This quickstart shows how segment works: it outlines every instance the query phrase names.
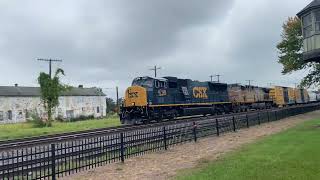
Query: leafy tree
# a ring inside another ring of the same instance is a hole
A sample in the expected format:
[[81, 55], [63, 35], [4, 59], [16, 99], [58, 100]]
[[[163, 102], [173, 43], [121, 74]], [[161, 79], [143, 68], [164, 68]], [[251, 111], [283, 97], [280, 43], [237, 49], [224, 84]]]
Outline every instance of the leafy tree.
[[43, 102], [44, 107], [47, 112], [48, 118], [46, 121], [46, 126], [51, 126], [52, 120], [52, 113], [53, 109], [59, 105], [59, 97], [63, 91], [67, 90], [67, 86], [61, 84], [59, 74], [64, 75], [64, 71], [62, 69], [58, 69], [55, 73], [54, 77], [51, 78], [49, 74], [42, 72], [40, 74], [38, 78], [38, 83], [40, 84], [41, 94], [41, 98]]
[[315, 63], [308, 63], [304, 62], [302, 57], [303, 47], [303, 42], [301, 22], [298, 17], [289, 17], [287, 21], [283, 25], [283, 29], [281, 37], [282, 37], [282, 41], [277, 45], [278, 52], [279, 54], [279, 58], [278, 62], [283, 65], [283, 69], [282, 74], [289, 74], [295, 71], [306, 69], [309, 70], [309, 74], [302, 79], [300, 86], [303, 87], [309, 87], [312, 85], [320, 85], [320, 65]]
[[112, 98], [108, 98], [107, 96], [106, 100], [107, 108], [107, 113], [111, 112], [115, 112], [117, 107], [116, 108], [116, 104]]

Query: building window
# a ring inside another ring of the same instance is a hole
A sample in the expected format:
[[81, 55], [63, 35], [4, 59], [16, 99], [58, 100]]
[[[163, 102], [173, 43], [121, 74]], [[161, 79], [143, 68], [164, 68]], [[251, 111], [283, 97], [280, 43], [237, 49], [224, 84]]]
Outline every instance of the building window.
[[312, 34], [312, 18], [311, 14], [309, 14], [303, 17], [303, 36], [306, 37], [310, 37]]
[[97, 107], [97, 113], [100, 113], [100, 109], [101, 108]]
[[0, 121], [3, 121], [4, 120], [4, 116], [3, 111], [0, 111]]
[[82, 111], [84, 112], [85, 111], [85, 107], [82, 107]]
[[315, 28], [317, 33], [320, 33], [320, 11], [319, 10], [314, 12], [315, 20]]
[[12, 120], [12, 111], [10, 109], [7, 113], [8, 113], [7, 117], [8, 115], [8, 120]]

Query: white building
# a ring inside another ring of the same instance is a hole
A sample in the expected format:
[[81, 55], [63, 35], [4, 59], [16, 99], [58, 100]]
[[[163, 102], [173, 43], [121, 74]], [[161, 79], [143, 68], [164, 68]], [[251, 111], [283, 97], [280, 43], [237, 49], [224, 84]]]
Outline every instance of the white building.
[[[13, 123], [24, 122], [30, 117], [32, 113], [36, 113], [42, 116], [46, 116], [46, 113], [41, 102], [40, 95], [40, 87], [22, 87], [15, 85], [17, 86], [0, 86], [0, 123]], [[67, 119], [83, 117], [88, 117], [92, 116], [96, 118], [102, 117], [106, 116], [106, 106], [105, 95], [100, 89], [94, 88], [84, 88], [80, 85], [79, 88], [73, 88], [63, 93], [59, 100], [60, 103], [58, 107], [54, 112], [54, 117], [56, 118]]]

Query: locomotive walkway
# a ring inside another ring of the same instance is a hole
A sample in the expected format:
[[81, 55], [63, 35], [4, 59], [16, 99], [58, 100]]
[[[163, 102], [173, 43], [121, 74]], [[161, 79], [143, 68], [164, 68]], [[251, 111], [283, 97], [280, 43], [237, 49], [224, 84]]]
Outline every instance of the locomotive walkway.
[[18, 146], [11, 148], [7, 146], [0, 151], [0, 179], [54, 179], [69, 175], [115, 162], [122, 162], [133, 157], [143, 155], [147, 153], [162, 150], [166, 150], [175, 145], [192, 141], [198, 141], [199, 138], [210, 136], [218, 136], [223, 133], [249, 127], [286, 118], [286, 117], [293, 116], [320, 109], [320, 104], [310, 104], [301, 106], [263, 111], [226, 115], [216, 117], [192, 118], [175, 122], [169, 122], [139, 126], [135, 126], [112, 129], [93, 136], [84, 136], [77, 139], [67, 139], [67, 141], [54, 142], [47, 142], [43, 144], [30, 144]]

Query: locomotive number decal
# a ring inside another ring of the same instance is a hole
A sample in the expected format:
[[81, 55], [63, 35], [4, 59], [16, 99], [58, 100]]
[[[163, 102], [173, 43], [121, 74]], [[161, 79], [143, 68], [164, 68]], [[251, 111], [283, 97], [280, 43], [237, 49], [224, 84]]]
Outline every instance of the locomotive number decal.
[[138, 98], [138, 92], [133, 92], [130, 90], [128, 90], [128, 97], [131, 98]]
[[158, 95], [161, 96], [166, 96], [167, 95], [167, 91], [165, 89], [162, 89], [158, 90]]
[[193, 90], [193, 94], [194, 98], [204, 99], [208, 99], [207, 92], [207, 87], [194, 87]]

